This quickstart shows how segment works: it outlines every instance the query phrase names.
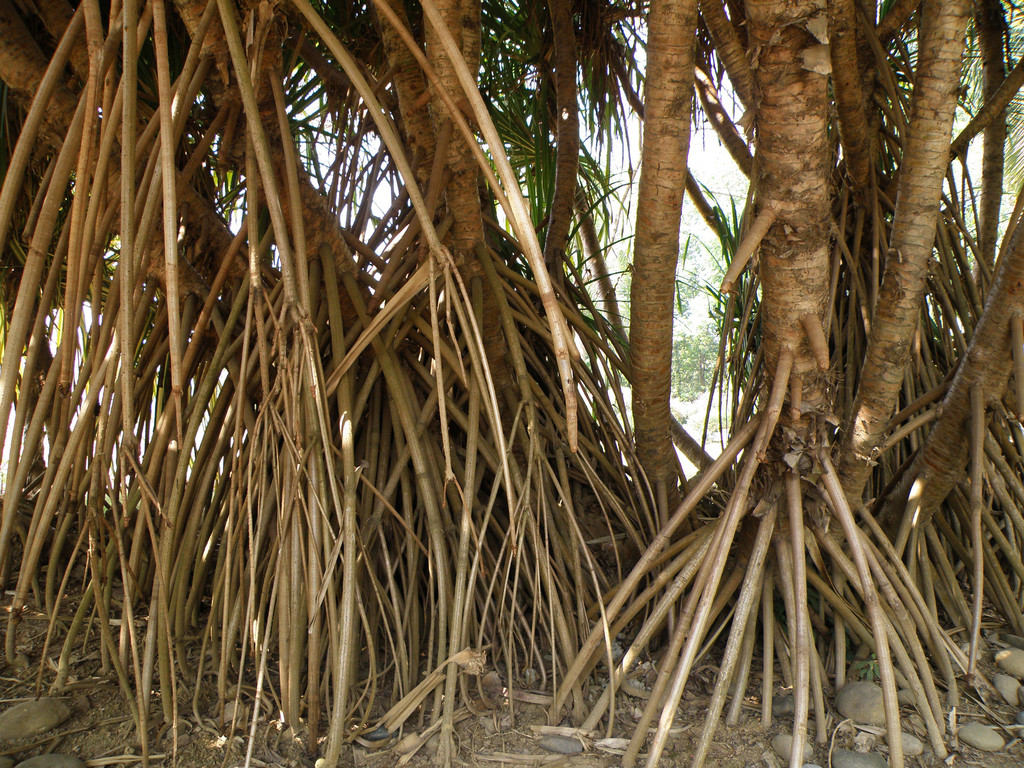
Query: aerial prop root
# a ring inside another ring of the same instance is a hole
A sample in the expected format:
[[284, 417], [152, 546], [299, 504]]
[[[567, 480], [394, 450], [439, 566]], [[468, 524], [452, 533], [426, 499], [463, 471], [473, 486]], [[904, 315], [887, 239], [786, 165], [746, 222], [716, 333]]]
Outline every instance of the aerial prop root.
[[[967, 662], [938, 625], [934, 612], [874, 519], [862, 508], [864, 530], [856, 525], [825, 451], [818, 454], [823, 473], [818, 494], [827, 512], [841, 521], [844, 541], [803, 510], [803, 482], [794, 473], [785, 475], [784, 493], [777, 488], [764, 498], [780, 497], [777, 501], [760, 503], [754, 513], [760, 519], [738, 597], [734, 602], [731, 628], [704, 729], [691, 764], [702, 766], [731, 686], [734, 698], [729, 721], [738, 715], [737, 697], [745, 691], [756, 628], [755, 598], [762, 593], [762, 607], [774, 601], [774, 584], [781, 585], [790, 631], [785, 634], [767, 626], [771, 610], [764, 611], [765, 637], [776, 636], [790, 648], [797, 692], [813, 688], [818, 739], [825, 737], [822, 686], [826, 672], [813, 640], [812, 623], [806, 607], [808, 585], [815, 590], [821, 603], [819, 626], [829, 614], [845, 636], [835, 644], [844, 654], [838, 658], [837, 679], [846, 680], [845, 655], [847, 629], [861, 646], [875, 650], [882, 680], [888, 733], [900, 734], [896, 686], [908, 688], [920, 713], [934, 753], [945, 756], [943, 713], [932, 669], [937, 665], [949, 695], [955, 701], [956, 687], [951, 658], [962, 670]], [[693, 583], [665, 658], [677, 663], [660, 674], [623, 764], [632, 766], [646, 737], [648, 725], [656, 710], [662, 711], [654, 748], [647, 755], [649, 767], [660, 758], [659, 733], [667, 735], [683, 685], [698, 655], [706, 651], [707, 629], [738, 586], [733, 579], [724, 585], [712, 579], [715, 564], [727, 556], [736, 527], [747, 505], [742, 489], [750, 486], [757, 450], [751, 452], [726, 516], [691, 534], [683, 551], [668, 563], [656, 582], [627, 606], [616, 604], [633, 586], [612, 596], [608, 611], [614, 633], [646, 605], [654, 604], [639, 634], [611, 675], [608, 686], [582, 726], [592, 730], [611, 708], [615, 690], [625, 681], [641, 650], [664, 625], [669, 606]], [[796, 756], [801, 754], [811, 702], [805, 692], [797, 696], [794, 730]], [[788, 543], [775, 523], [778, 504], [785, 504], [789, 514]], [[766, 547], [774, 532], [778, 557], [774, 570], [765, 564]], [[901, 740], [893, 737], [890, 744], [891, 764], [902, 765]], [[864, 622], [850, 603], [863, 605], [869, 621]], [[838, 576], [826, 569], [826, 555]], [[765, 684], [766, 697], [772, 689], [770, 679]]]
[[[793, 360], [793, 353], [787, 349], [780, 357], [766, 411], [749, 451], [745, 454], [741, 473], [721, 522], [716, 528], [712, 545], [698, 575], [697, 580], [678, 618], [666, 658], [670, 664], [677, 659], [668, 696], [660, 716], [658, 728], [648, 754], [647, 767], [653, 768], [660, 760], [683, 688], [688, 679], [711, 620], [715, 599], [730, 549], [740, 522], [747, 512], [747, 499], [761, 456], [774, 432], [788, 387]], [[623, 759], [623, 768], [632, 768], [645, 739], [648, 726], [664, 694], [669, 678], [668, 674], [661, 674], [658, 680]]]
[[[696, 768], [703, 765], [730, 689], [734, 694], [733, 712], [738, 712], [735, 697], [745, 691], [749, 669], [749, 650], [755, 638], [756, 612], [751, 610], [759, 594], [770, 609], [775, 593], [773, 585], [780, 586], [786, 609], [788, 632], [772, 632], [789, 646], [795, 689], [806, 693], [797, 695], [793, 754], [802, 755], [801, 737], [806, 737], [808, 711], [813, 703], [819, 740], [825, 737], [822, 686], [826, 672], [813, 638], [812, 623], [806, 611], [808, 585], [816, 592], [822, 605], [822, 616], [842, 617], [842, 624], [862, 647], [877, 648], [878, 632], [884, 633], [890, 655], [888, 672], [879, 667], [892, 682], [909, 689], [926, 728], [931, 746], [937, 755], [945, 755], [942, 714], [930, 659], [942, 670], [948, 687], [954, 685], [950, 656], [962, 667], [966, 662], [948, 642], [902, 563], [894, 559], [894, 551], [876, 544], [857, 527], [856, 542], [848, 548], [858, 552], [868, 570], [876, 602], [875, 625], [861, 620], [851, 604], [851, 597], [866, 605], [862, 575], [856, 565], [857, 556], [848, 557], [840, 540], [803, 512], [799, 485], [787, 475], [785, 495], [777, 502], [759, 504], [753, 514], [760, 518], [739, 595], [733, 609], [732, 624], [703, 730], [691, 763]], [[677, 598], [713, 549], [708, 543], [720, 520], [693, 534], [692, 548], [684, 552], [686, 563], [611, 676], [608, 689], [620, 686], [641, 650], [654, 634], [653, 625], [664, 627], [665, 603]], [[803, 519], [800, 533], [788, 532], [788, 541], [775, 521], [777, 506], [785, 503], [792, 519]], [[829, 586], [833, 578], [826, 568], [823, 555], [828, 557], [849, 586], [849, 594], [841, 594]], [[606, 711], [611, 691], [607, 689], [582, 727], [592, 729]], [[667, 708], [671, 701], [665, 697], [667, 682], [652, 690], [647, 709]], [[764, 562], [767, 543], [774, 535], [777, 554], [774, 570]], [[642, 723], [633, 740], [640, 746], [646, 737], [646, 723]], [[686, 642], [696, 648], [704, 645], [706, 636], [690, 636]], [[800, 565], [807, 569], [804, 582], [798, 575]], [[873, 520], [868, 532], [881, 534]], [[662, 715], [661, 725], [667, 730], [671, 722]], [[807, 690], [814, 690], [814, 702], [808, 701]], [[648, 765], [655, 765], [656, 757], [649, 753]], [[671, 647], [665, 658], [673, 659]], [[896, 751], [890, 747], [894, 765]], [[668, 669], [660, 677], [668, 680]], [[926, 655], [922, 638], [928, 643]], [[802, 541], [809, 532], [811, 541]], [[640, 598], [652, 599], [646, 592]]]

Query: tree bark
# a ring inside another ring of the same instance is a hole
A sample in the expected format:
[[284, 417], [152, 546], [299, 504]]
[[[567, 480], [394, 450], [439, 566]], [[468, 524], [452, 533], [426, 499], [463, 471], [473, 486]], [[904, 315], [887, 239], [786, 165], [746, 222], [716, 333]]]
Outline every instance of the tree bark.
[[[326, 199], [314, 185], [310, 177], [300, 164], [298, 168], [299, 190], [304, 216], [304, 227], [308, 253], [316, 253], [325, 248], [330, 250], [338, 260], [348, 249], [340, 224]], [[268, 116], [264, 121], [264, 128], [272, 139], [271, 146], [274, 150], [274, 163], [280, 170], [279, 177], [285, 178], [283, 154], [284, 150], [270, 86], [266, 82], [259, 92], [263, 113]], [[211, 58], [225, 75], [229, 70], [227, 47], [219, 18], [214, 18], [203, 42], [203, 55]], [[190, 36], [195, 36], [206, 7], [205, 3], [192, 0], [175, 0], [174, 6]], [[280, 37], [282, 30], [274, 30], [274, 42], [271, 46], [272, 61], [264, 58], [263, 64], [270, 77], [280, 76]], [[227, 92], [228, 81], [221, 81], [215, 77], [210, 79], [214, 102], [219, 108], [226, 99], [237, 98], [236, 94]], [[340, 297], [346, 323], [355, 322], [356, 312], [345, 294]], [[292, 229], [298, 224], [291, 221], [291, 210], [285, 205], [283, 211]], [[186, 199], [200, 197], [190, 189], [183, 192]]]
[[829, 44], [832, 68], [832, 74], [839, 128], [846, 168], [856, 190], [863, 193], [869, 184], [871, 145], [861, 85], [863, 74], [857, 55], [856, 22], [854, 0], [828, 0]]
[[[1004, 164], [1004, 152], [1007, 133], [1005, 109], [995, 116], [984, 132], [981, 186], [979, 208], [978, 241], [981, 259], [990, 267], [994, 264], [1003, 186]], [[975, 23], [978, 31], [982, 65], [982, 73], [984, 97], [986, 104], [992, 100], [1006, 76], [1004, 49], [1005, 18], [1000, 0], [980, 0], [975, 15]]]
[[544, 246], [544, 258], [552, 277], [561, 277], [564, 273], [561, 261], [564, 255], [576, 192], [579, 151], [579, 119], [576, 83], [577, 61], [575, 30], [572, 15], [571, 0], [549, 0], [553, 37], [553, 58], [556, 101], [557, 148], [554, 187], [550, 209], [547, 235]]
[[645, 120], [636, 222], [630, 312], [630, 344], [633, 379], [632, 411], [638, 455], [652, 485], [666, 487], [675, 464], [670, 436], [670, 387], [673, 303], [683, 193], [686, 178], [693, 88], [696, 0], [653, 0], [649, 14], [648, 66], [645, 89]]
[[[477, 244], [483, 242], [482, 212], [478, 186], [478, 170], [462, 135], [455, 131], [448, 146], [446, 162], [452, 173], [446, 192], [447, 207], [453, 218], [453, 243], [456, 257], [470, 258]], [[455, 41], [459, 43], [469, 70], [475, 73], [479, 64], [479, 0], [440, 0], [436, 6]], [[468, 102], [460, 86], [452, 63], [449, 59], [433, 27], [427, 24], [426, 47], [428, 58], [438, 77], [439, 86], [456, 96], [455, 103], [464, 114], [469, 114]], [[435, 97], [431, 106], [436, 134], [440, 134], [445, 123], [450, 120], [448, 110], [439, 97]], [[475, 27], [470, 27], [466, 22], [475, 14], [477, 21]]]
[[940, 407], [940, 416], [913, 463], [883, 509], [882, 520], [890, 524], [898, 522], [912, 484], [918, 479], [925, 481], [920, 506], [926, 516], [935, 510], [963, 477], [967, 460], [969, 418], [971, 407], [971, 391], [976, 386], [983, 387], [986, 406], [1002, 398], [1010, 378], [1013, 347], [1011, 325], [1014, 316], [1024, 315], [1024, 230], [1018, 229], [1009, 248], [998, 264], [983, 312], [966, 353]]
[[[35, 4], [39, 15], [51, 36], [55, 39], [59, 40], [70, 23], [74, 12], [67, 0], [37, 0]], [[82, 45], [71, 51], [69, 63], [73, 72], [84, 83], [88, 75], [88, 58], [86, 46]]]
[[910, 122], [900, 173], [892, 235], [851, 420], [844, 437], [840, 463], [840, 473], [847, 496], [853, 502], [859, 501], [870, 474], [870, 461], [885, 432], [899, 394], [926, 285], [928, 264], [933, 248], [944, 174], [947, 167], [954, 109], [956, 105], [967, 15], [966, 0], [923, 0], [920, 54], [915, 80]]
[[[29, 100], [33, 97], [47, 66], [47, 58], [31, 36], [21, 36], [21, 31], [26, 29], [22, 20], [8, 0], [0, 0], [0, 79]], [[188, 185], [179, 183], [179, 193], [183, 213], [197, 231], [203, 232], [205, 249], [216, 257], [196, 265], [203, 279], [208, 280], [218, 271], [221, 257], [227, 252], [233, 237], [212, 204]], [[63, 84], [56, 87], [47, 111], [48, 128], [52, 135], [63, 137], [70, 125], [80, 97]], [[50, 33], [59, 36], [65, 32], [58, 25], [59, 20], [71, 18], [52, 9], [47, 22]], [[106, 190], [119, 190], [119, 169], [116, 160], [107, 167], [110, 175], [105, 184]], [[240, 269], [244, 269], [244, 261], [239, 260]], [[120, 157], [116, 151], [113, 158]]]
[[984, 130], [998, 116], [1004, 113], [1006, 109], [1024, 84], [1024, 57], [1022, 57], [1002, 82], [990, 99], [986, 98], [985, 104], [957, 136], [951, 145], [950, 152], [953, 157], [963, 155], [966, 151], [971, 140], [980, 132]]
[[[484, 242], [482, 211], [478, 170], [468, 146], [459, 132], [453, 132], [447, 148], [446, 164], [451, 173], [445, 192], [446, 208], [453, 218], [452, 237], [453, 251], [457, 261], [468, 265], [471, 279], [482, 276], [482, 268], [476, 259], [476, 245]], [[478, 71], [480, 52], [480, 0], [443, 0], [435, 4], [455, 42], [459, 44], [464, 60], [470, 72]], [[506, 398], [516, 391], [505, 352], [507, 347], [501, 323], [485, 323], [481, 331], [486, 358], [502, 408], [502, 417], [508, 427], [511, 421], [511, 413]], [[470, 114], [468, 103], [454, 69], [433, 26], [428, 24], [426, 34], [426, 51], [429, 62], [437, 77], [437, 86], [452, 94], [457, 108], [465, 114]], [[447, 106], [436, 95], [431, 101], [431, 113], [437, 137], [441, 135], [450, 119]], [[497, 300], [488, 282], [483, 280], [483, 317], [497, 317], [499, 309]]]
[[699, 4], [701, 15], [709, 31], [715, 47], [724, 66], [735, 91], [744, 109], [752, 109], [755, 104], [754, 77], [747, 55], [731, 22], [725, 13], [721, 0], [701, 0]]
[[[18, 12], [9, 0], [0, 0], [0, 78], [27, 106], [39, 86], [47, 65], [47, 58], [37, 44]], [[50, 121], [67, 126], [74, 113], [74, 98], [67, 87], [59, 84], [47, 112]], [[71, 113], [67, 113], [67, 104], [72, 104]]]
[[880, 20], [877, 27], [877, 35], [882, 43], [886, 44], [896, 36], [908, 22], [911, 16], [921, 3], [921, 0], [896, 0], [890, 6], [888, 11]]
[[[424, 75], [414, 56], [390, 23], [380, 20], [377, 25], [388, 61], [395, 72], [393, 80], [399, 105], [399, 111], [408, 142], [412, 148], [416, 174], [421, 187], [421, 192], [426, 195], [435, 153], [435, 136], [425, 98], [427, 91]], [[386, 0], [387, 4], [400, 20], [409, 28], [405, 4], [399, 0]]]
[[809, 427], [814, 421], [802, 419], [802, 414], [820, 412], [827, 407], [824, 373], [819, 369], [801, 319], [807, 317], [820, 326], [826, 311], [829, 283], [829, 147], [827, 133], [827, 77], [805, 68], [802, 52], [819, 42], [800, 23], [819, 8], [815, 1], [747, 0], [750, 45], [761, 48], [755, 76], [761, 100], [756, 118], [757, 210], [773, 209], [777, 217], [760, 243], [758, 272], [763, 286], [763, 339], [767, 370], [773, 373], [784, 350], [794, 354], [792, 374], [803, 382], [797, 414], [787, 408], [782, 422], [796, 429]]

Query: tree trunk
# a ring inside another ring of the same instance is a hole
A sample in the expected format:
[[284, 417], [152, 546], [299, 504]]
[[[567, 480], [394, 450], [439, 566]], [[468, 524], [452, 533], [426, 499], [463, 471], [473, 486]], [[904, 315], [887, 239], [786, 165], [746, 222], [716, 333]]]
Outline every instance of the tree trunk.
[[[477, 244], [483, 242], [482, 212], [478, 184], [478, 169], [461, 133], [455, 131], [447, 148], [446, 162], [452, 174], [446, 190], [447, 207], [453, 218], [453, 243], [456, 257], [470, 259]], [[479, 67], [479, 0], [440, 0], [436, 5], [448, 29], [461, 49], [467, 66], [472, 73]], [[438, 85], [449, 93], [456, 94], [455, 104], [464, 114], [468, 114], [468, 102], [457, 79], [453, 64], [448, 57], [435, 30], [428, 24], [426, 38], [426, 49], [430, 62], [438, 76]], [[450, 118], [448, 110], [439, 97], [434, 97], [432, 109], [436, 134], [440, 136]], [[474, 14], [477, 20], [475, 27], [466, 23]]]
[[743, 107], [748, 110], [755, 106], [754, 77], [749, 60], [732, 23], [726, 15], [721, 0], [702, 0], [699, 4], [701, 15], [709, 31], [715, 47]]
[[721, 141], [744, 174], [749, 177], [752, 171], [753, 159], [746, 141], [735, 126], [727, 110], [721, 102], [718, 91], [708, 73], [699, 64], [695, 71], [697, 90], [701, 105], [708, 120], [713, 126]]
[[[46, 68], [47, 60], [19, 14], [9, 0], [0, 0], [0, 70], [4, 83], [27, 105], [38, 88]], [[63, 118], [64, 124], [69, 123], [73, 115], [74, 100], [69, 90], [63, 85], [58, 85], [48, 112], [57, 119]], [[69, 102], [72, 106], [70, 114], [66, 114]]]
[[956, 137], [951, 146], [950, 152], [953, 157], [963, 155], [966, 151], [971, 140], [980, 132], [986, 129], [989, 124], [1004, 112], [1024, 84], [1024, 57], [1022, 57], [1002, 82], [990, 98], [986, 98], [984, 105]]
[[982, 386], [986, 405], [1002, 398], [1010, 378], [1013, 347], [1011, 325], [1015, 318], [1024, 315], [1024, 230], [1018, 230], [996, 269], [992, 286], [966, 355], [961, 361], [956, 374], [939, 409], [940, 415], [935, 425], [900, 484], [883, 509], [882, 521], [892, 524], [898, 523], [912, 483], [920, 478], [924, 483], [920, 504], [926, 516], [931, 514], [946, 498], [963, 476], [967, 460], [969, 419], [971, 408], [971, 390], [977, 386]]
[[[983, 143], [983, 154], [978, 227], [978, 242], [981, 258], [990, 268], [994, 262], [1003, 187], [1004, 153], [1007, 131], [1005, 111], [1001, 111], [985, 129]], [[980, 0], [975, 15], [975, 21], [978, 32], [982, 59], [982, 71], [984, 98], [986, 103], [992, 100], [1006, 76], [1004, 49], [1004, 37], [1006, 26], [1001, 0]]]
[[[389, 64], [395, 69], [394, 84], [399, 106], [399, 113], [404, 126], [407, 140], [412, 148], [417, 179], [421, 186], [421, 191], [425, 196], [434, 160], [435, 137], [425, 99], [427, 91], [424, 75], [411, 51], [388, 21], [379, 19], [378, 27]], [[405, 4], [396, 0], [387, 0], [387, 4], [406, 27], [410, 27]]]
[[921, 3], [921, 0], [895, 0], [881, 19], [877, 27], [877, 33], [880, 40], [885, 44], [895, 37], [908, 22], [911, 16]]
[[[51, 36], [55, 39], [59, 40], [72, 19], [74, 12], [67, 0], [39, 0], [34, 4], [38, 10], [39, 15]], [[88, 56], [86, 46], [78, 45], [71, 51], [69, 63], [73, 72], [84, 83], [88, 75]]]
[[809, 342], [805, 324], [812, 323], [820, 328], [826, 311], [829, 283], [829, 145], [827, 135], [827, 78], [804, 67], [803, 52], [818, 42], [801, 24], [818, 6], [813, 0], [797, 3], [774, 0], [747, 1], [751, 45], [761, 47], [755, 80], [762, 100], [756, 117], [757, 203], [758, 211], [773, 210], [777, 217], [760, 244], [758, 273], [763, 285], [763, 338], [767, 370], [773, 373], [784, 350], [794, 353], [792, 373], [803, 385], [782, 423], [811, 425], [811, 420], [802, 420], [800, 412], [819, 413], [827, 409], [825, 381]]
[[565, 273], [561, 263], [564, 253], [576, 194], [579, 153], [579, 121], [576, 82], [577, 64], [576, 41], [572, 15], [571, 0], [549, 0], [549, 6], [553, 36], [553, 58], [556, 99], [557, 148], [554, 187], [548, 220], [548, 229], [544, 247], [545, 263], [553, 278], [560, 278]]
[[892, 414], [903, 380], [926, 283], [928, 264], [933, 248], [944, 174], [948, 165], [950, 136], [959, 83], [967, 12], [965, 0], [923, 0], [920, 55], [915, 79], [911, 118], [903, 156], [890, 245], [853, 412], [852, 423], [848, 425], [841, 454], [840, 473], [847, 496], [853, 501], [859, 500], [870, 475], [870, 463]]
[[871, 145], [861, 85], [863, 72], [857, 58], [856, 18], [854, 0], [828, 0], [829, 38], [833, 83], [840, 134], [846, 167], [855, 189], [862, 194], [869, 184]]
[[[447, 147], [446, 164], [451, 173], [445, 192], [446, 208], [453, 218], [452, 243], [456, 262], [469, 264], [471, 278], [482, 278], [482, 269], [475, 257], [476, 246], [484, 242], [482, 210], [477, 167], [465, 140], [458, 131], [453, 131]], [[474, 73], [479, 69], [480, 45], [480, 0], [444, 0], [436, 4], [448, 30], [460, 48], [468, 70]], [[502, 417], [508, 427], [511, 421], [508, 397], [516, 390], [505, 354], [507, 347], [501, 323], [485, 323], [481, 331], [486, 358], [502, 407]], [[448, 57], [433, 26], [427, 24], [426, 49], [428, 58], [437, 75], [437, 86], [454, 95], [457, 108], [465, 114], [469, 114], [468, 101], [459, 83], [453, 64]], [[437, 137], [444, 135], [450, 118], [447, 107], [436, 94], [430, 106]], [[498, 301], [488, 282], [483, 280], [483, 317], [498, 317]], [[436, 151], [446, 151], [441, 146]]]
[[693, 88], [693, 60], [696, 0], [653, 0], [649, 15], [648, 68], [645, 89], [645, 114], [641, 172], [639, 184], [630, 309], [630, 344], [633, 381], [632, 408], [636, 449], [652, 486], [666, 488], [675, 463], [670, 435], [670, 410], [669, 406], [674, 293], [682, 201], [686, 177]]

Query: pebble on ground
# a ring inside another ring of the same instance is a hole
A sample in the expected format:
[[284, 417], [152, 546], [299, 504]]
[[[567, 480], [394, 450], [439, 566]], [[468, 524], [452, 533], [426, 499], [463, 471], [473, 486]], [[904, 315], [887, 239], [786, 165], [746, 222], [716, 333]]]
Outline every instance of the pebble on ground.
[[[791, 734], [785, 733], [775, 734], [771, 740], [771, 744], [772, 748], [778, 756], [784, 760], [789, 761], [792, 752], [793, 738]], [[803, 750], [803, 760], [807, 761], [813, 758], [813, 746], [805, 742]]]
[[1014, 647], [1001, 650], [996, 653], [994, 658], [997, 665], [1003, 672], [1019, 679], [1024, 677], [1024, 650]]
[[841, 749], [836, 749], [832, 756], [832, 764], [833, 768], [888, 768], [888, 762], [882, 755], [875, 753], [865, 753], [857, 752]]
[[583, 752], [583, 745], [578, 739], [559, 735], [547, 735], [539, 740], [538, 745], [543, 749], [547, 751], [562, 754], [575, 754]]
[[982, 751], [998, 751], [1006, 745], [1003, 738], [995, 728], [975, 722], [970, 722], [958, 728], [958, 737], [960, 741]]
[[16, 740], [35, 736], [51, 730], [60, 724], [70, 716], [71, 712], [67, 704], [59, 698], [42, 698], [37, 700], [23, 702], [9, 708], [0, 715], [0, 740]]
[[76, 757], [58, 754], [46, 754], [33, 757], [18, 764], [16, 768], [86, 768], [86, 764], [83, 761]]
[[837, 709], [843, 716], [856, 722], [866, 724], [881, 725], [885, 723], [885, 715], [882, 690], [879, 686], [873, 683], [860, 681], [847, 684], [838, 692], [835, 698], [835, 705]]

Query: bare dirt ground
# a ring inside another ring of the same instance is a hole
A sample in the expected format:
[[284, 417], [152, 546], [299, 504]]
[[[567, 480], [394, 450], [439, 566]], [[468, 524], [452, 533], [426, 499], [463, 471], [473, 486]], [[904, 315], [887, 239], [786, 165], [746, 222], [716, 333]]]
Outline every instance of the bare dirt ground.
[[[47, 752], [77, 756], [89, 766], [142, 766], [141, 752], [133, 719], [113, 674], [104, 671], [94, 627], [71, 659], [71, 678], [61, 696], [71, 709], [71, 717], [52, 732], [14, 743], [0, 742], [0, 766], [5, 755], [17, 761]], [[472, 713], [465, 711], [457, 728], [455, 765], [475, 768], [511, 766], [543, 766], [559, 768], [616, 767], [644, 700], [622, 695], [616, 704], [619, 715], [611, 740], [606, 733], [580, 734], [581, 754], [559, 754], [543, 750], [538, 741], [545, 735], [546, 711], [541, 705], [516, 702]], [[239, 715], [247, 719], [234, 730], [218, 728], [214, 680], [207, 679], [193, 707], [192, 691], [182, 682], [178, 692], [180, 720], [177, 735], [162, 723], [158, 703], [153, 703], [150, 752], [152, 765], [194, 768], [243, 766], [246, 760], [255, 690], [243, 686]], [[791, 718], [775, 718], [766, 728], [760, 718], [760, 680], [753, 672], [738, 726], [720, 726], [706, 763], [709, 768], [778, 768], [784, 765], [770, 747], [771, 737], [791, 727]], [[62, 624], [58, 621], [56, 635], [44, 649], [48, 621], [41, 613], [27, 609], [19, 629], [17, 650], [28, 665], [14, 670], [5, 664], [0, 676], [0, 711], [34, 696], [47, 694], [61, 649]], [[923, 755], [906, 759], [908, 768], [935, 766], [1024, 767], [1024, 745], [1018, 737], [1024, 729], [1011, 726], [1017, 711], [1001, 701], [982, 701], [965, 685], [961, 685], [961, 705], [955, 716], [959, 725], [973, 720], [1007, 726], [1002, 732], [1009, 745], [998, 753], [985, 753], [954, 743], [945, 762], [926, 749]], [[343, 750], [342, 765], [348, 768], [422, 767], [435, 764], [431, 740], [419, 739], [415, 714], [398, 737], [379, 742], [357, 740]], [[694, 673], [684, 695], [661, 766], [688, 766], [704, 720], [718, 668], [707, 663]], [[273, 690], [263, 693], [261, 714], [252, 733], [250, 765], [315, 768], [317, 754], [308, 754], [300, 738], [274, 718]], [[831, 706], [831, 691], [825, 691], [829, 716], [823, 741], [813, 740], [815, 764], [828, 768], [830, 747], [885, 753], [884, 741], [878, 733], [844, 724]], [[904, 724], [927, 744], [923, 727], [909, 708], [905, 708]], [[986, 652], [984, 672], [992, 674], [991, 657], [997, 643]], [[427, 741], [415, 752], [408, 751], [409, 743]]]

